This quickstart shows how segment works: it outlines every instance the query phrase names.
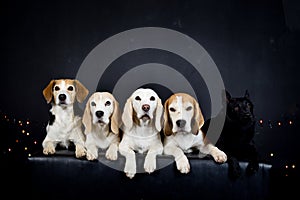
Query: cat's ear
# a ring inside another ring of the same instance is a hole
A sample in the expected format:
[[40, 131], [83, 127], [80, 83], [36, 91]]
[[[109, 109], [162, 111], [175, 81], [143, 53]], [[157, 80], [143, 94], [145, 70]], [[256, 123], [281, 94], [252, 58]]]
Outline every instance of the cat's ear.
[[226, 90], [225, 93], [226, 91], [226, 99], [227, 103], [230, 101], [231, 97], [230, 93]]
[[250, 98], [250, 96], [248, 90], [246, 90], [245, 93], [244, 97], [248, 99]]

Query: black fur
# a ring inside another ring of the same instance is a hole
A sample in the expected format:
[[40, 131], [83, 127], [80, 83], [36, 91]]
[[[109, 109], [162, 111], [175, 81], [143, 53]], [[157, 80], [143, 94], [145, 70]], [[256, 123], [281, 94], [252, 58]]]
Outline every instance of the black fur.
[[55, 115], [53, 115], [49, 110], [49, 118], [50, 118], [48, 122], [49, 125], [53, 125], [53, 124], [55, 120]]
[[[253, 104], [249, 97], [248, 90], [243, 97], [239, 97], [233, 98], [226, 90], [226, 100], [227, 106], [226, 113], [226, 117], [223, 129], [221, 134], [216, 144], [217, 147], [222, 150], [227, 154], [228, 172], [229, 178], [236, 179], [241, 176], [242, 171], [238, 161], [244, 161], [248, 162], [246, 170], [246, 175], [251, 175], [255, 173], [259, 168], [258, 153], [254, 143], [255, 127], [256, 122], [255, 117], [253, 111]], [[205, 133], [207, 132], [209, 125], [211, 119], [207, 120], [201, 130]]]

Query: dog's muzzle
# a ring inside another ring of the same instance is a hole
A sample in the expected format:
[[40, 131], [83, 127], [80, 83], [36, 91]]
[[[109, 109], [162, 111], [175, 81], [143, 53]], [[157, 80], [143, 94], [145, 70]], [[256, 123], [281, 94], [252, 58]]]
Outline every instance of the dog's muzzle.
[[98, 123], [102, 124], [106, 124], [105, 123], [102, 119], [102, 118], [104, 114], [104, 112], [102, 111], [96, 111], [95, 114], [98, 119]]
[[59, 104], [61, 105], [62, 103], [62, 105], [66, 104], [66, 98], [67, 98], [65, 94], [59, 94], [58, 98], [59, 100]]

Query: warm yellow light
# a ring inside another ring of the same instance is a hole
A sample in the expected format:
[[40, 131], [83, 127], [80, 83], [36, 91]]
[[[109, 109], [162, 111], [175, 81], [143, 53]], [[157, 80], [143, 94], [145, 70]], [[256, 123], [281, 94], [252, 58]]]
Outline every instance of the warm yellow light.
[[10, 148], [8, 148], [8, 151], [11, 152], [13, 150]]
[[29, 125], [31, 123], [28, 121], [26, 121], [26, 124]]
[[270, 156], [273, 157], [275, 155], [272, 153], [270, 153]]
[[285, 168], [288, 169], [288, 165], [285, 165]]
[[289, 123], [291, 125], [294, 123], [290, 120]]
[[278, 122], [278, 126], [281, 126], [281, 122]]
[[261, 120], [260, 118], [259, 123], [262, 124], [263, 122], [262, 118]]
[[296, 167], [294, 163], [291, 167], [294, 169]]
[[26, 146], [24, 149], [25, 151], [29, 149], [27, 148]]
[[26, 135], [29, 136], [30, 135], [28, 131]]
[[22, 129], [22, 133], [25, 133], [27, 131], [23, 130]]
[[28, 157], [31, 157], [31, 154], [28, 154]]

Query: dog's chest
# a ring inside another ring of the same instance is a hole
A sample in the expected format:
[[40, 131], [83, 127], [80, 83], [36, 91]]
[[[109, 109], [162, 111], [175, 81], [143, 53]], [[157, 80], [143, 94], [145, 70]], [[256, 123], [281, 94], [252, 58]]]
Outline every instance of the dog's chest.
[[179, 147], [184, 151], [189, 152], [189, 150], [193, 147], [198, 146], [202, 144], [201, 140], [202, 139], [192, 134], [183, 134], [179, 133], [174, 136], [174, 139]]

